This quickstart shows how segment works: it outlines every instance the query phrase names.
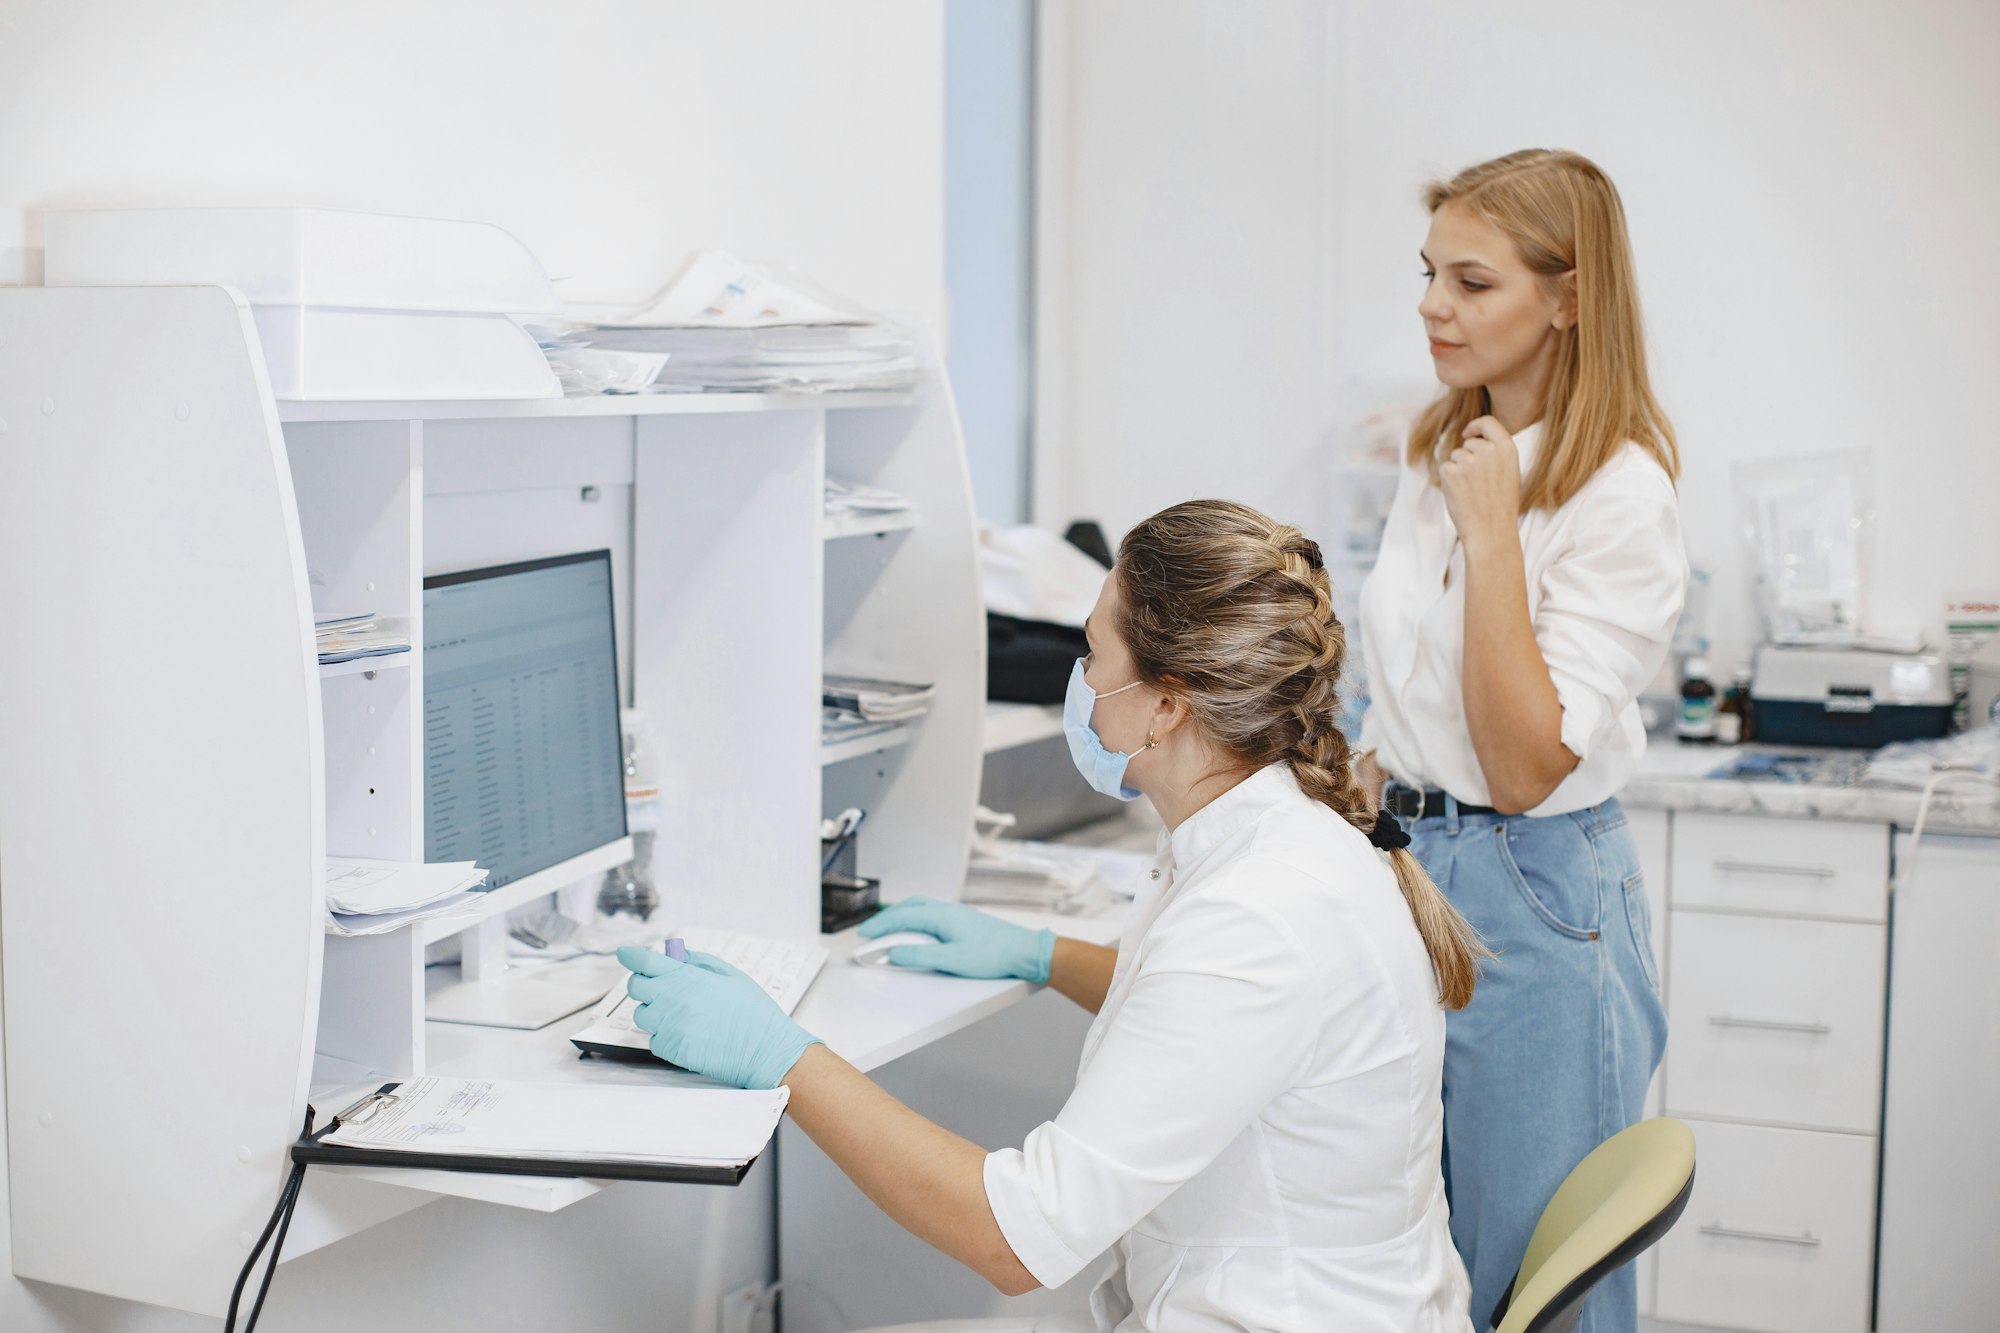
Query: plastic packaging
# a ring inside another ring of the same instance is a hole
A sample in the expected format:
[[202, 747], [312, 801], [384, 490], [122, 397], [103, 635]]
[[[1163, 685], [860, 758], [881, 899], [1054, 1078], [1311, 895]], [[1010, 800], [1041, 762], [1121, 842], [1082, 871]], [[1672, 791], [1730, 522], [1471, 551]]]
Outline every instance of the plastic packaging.
[[1844, 643], [1860, 638], [1864, 627], [1863, 571], [1866, 567], [1872, 514], [1868, 506], [1868, 461], [1860, 449], [1737, 465], [1735, 474], [1744, 531], [1753, 572], [1755, 601], [1767, 640], [1783, 644]]

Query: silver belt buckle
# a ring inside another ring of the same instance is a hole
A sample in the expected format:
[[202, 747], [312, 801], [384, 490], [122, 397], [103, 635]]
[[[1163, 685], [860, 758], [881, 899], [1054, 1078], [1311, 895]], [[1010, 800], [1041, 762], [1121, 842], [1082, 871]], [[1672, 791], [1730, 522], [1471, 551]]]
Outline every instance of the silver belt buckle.
[[1423, 816], [1424, 794], [1422, 789], [1392, 779], [1384, 785], [1381, 806], [1400, 821], [1407, 823], [1416, 821]]

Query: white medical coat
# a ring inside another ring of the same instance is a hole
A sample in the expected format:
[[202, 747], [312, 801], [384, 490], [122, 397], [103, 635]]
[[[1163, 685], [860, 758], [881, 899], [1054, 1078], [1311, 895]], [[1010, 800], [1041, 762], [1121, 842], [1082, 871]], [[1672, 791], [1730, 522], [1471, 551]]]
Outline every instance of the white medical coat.
[[998, 1224], [1021, 1262], [1046, 1286], [1059, 1286], [1110, 1247], [1117, 1261], [1090, 1300], [1098, 1330], [1342, 1330], [1346, 1333], [1461, 1333], [1468, 1329], [1466, 1277], [1449, 1235], [1441, 1177], [1443, 1021], [1433, 970], [1386, 859], [1359, 831], [1301, 791], [1287, 766], [1273, 764], [1210, 803], [1163, 840], [1156, 894], [1125, 935], [1107, 997], [1085, 1040], [1076, 1089], [1056, 1118], [985, 1161], [984, 1186]]

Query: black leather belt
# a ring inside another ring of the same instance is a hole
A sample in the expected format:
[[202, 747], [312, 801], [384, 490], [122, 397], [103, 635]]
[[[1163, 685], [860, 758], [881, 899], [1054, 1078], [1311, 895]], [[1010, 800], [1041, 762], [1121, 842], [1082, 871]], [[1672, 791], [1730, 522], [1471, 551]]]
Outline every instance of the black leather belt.
[[[1424, 789], [1393, 780], [1384, 784], [1381, 807], [1401, 821], [1408, 823], [1425, 818], [1440, 817], [1446, 814], [1446, 793], [1439, 789]], [[1498, 814], [1492, 807], [1457, 802], [1458, 813], [1462, 815]]]

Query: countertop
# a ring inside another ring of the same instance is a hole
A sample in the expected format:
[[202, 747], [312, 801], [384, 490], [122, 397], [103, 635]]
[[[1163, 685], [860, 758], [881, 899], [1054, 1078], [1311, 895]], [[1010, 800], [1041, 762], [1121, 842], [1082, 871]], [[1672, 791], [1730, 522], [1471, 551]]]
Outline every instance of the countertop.
[[[1652, 739], [1638, 771], [1619, 796], [1627, 807], [1888, 823], [1907, 830], [1915, 824], [1921, 794], [1917, 789], [1858, 781], [1865, 752], [1748, 745], [1728, 747], [1682, 743]], [[1932, 796], [1925, 830], [2000, 836], [2000, 788], [1955, 780], [1940, 785]], [[1832, 774], [1832, 780], [1797, 782], [1708, 777], [1743, 755], [1797, 756], [1828, 761], [1827, 766], [1852, 771]]]

